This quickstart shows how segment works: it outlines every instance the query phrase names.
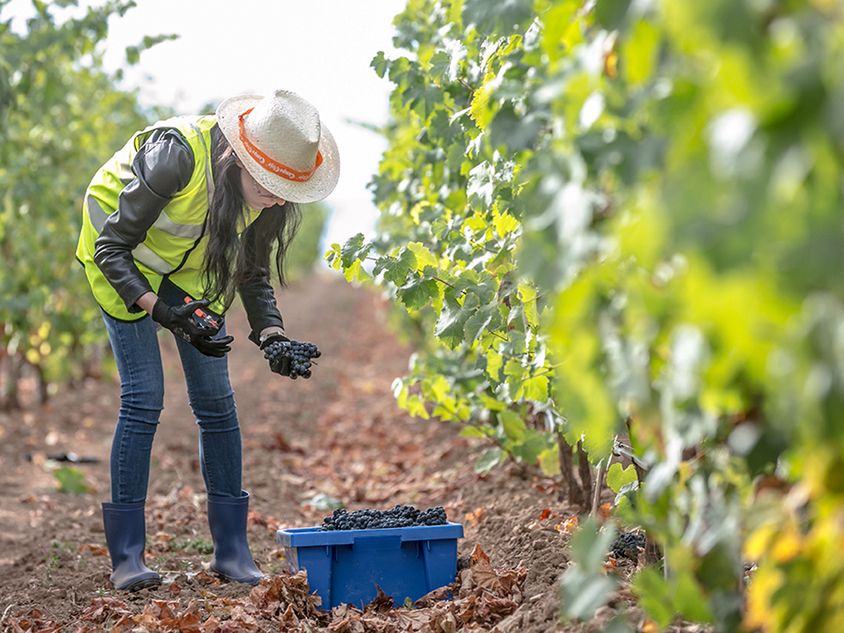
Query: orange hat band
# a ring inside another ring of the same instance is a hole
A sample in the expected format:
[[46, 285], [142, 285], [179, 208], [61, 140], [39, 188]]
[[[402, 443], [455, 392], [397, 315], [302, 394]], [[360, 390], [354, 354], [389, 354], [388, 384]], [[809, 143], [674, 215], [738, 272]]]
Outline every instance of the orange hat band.
[[317, 151], [316, 159], [313, 168], [307, 171], [303, 171], [295, 169], [272, 159], [263, 152], [249, 140], [246, 134], [244, 119], [252, 110], [252, 107], [239, 115], [239, 136], [246, 150], [258, 164], [266, 170], [273, 174], [284, 178], [288, 180], [300, 182], [309, 180], [318, 167], [322, 164], [323, 160], [321, 153]]

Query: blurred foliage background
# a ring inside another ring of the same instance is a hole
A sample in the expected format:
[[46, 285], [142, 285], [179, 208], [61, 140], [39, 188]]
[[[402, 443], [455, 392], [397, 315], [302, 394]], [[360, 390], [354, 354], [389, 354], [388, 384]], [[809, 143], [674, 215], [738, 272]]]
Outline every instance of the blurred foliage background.
[[[717, 630], [844, 631], [844, 227], [844, 5], [835, 0], [588, 0], [507, 0], [411, 0], [394, 22], [397, 57], [375, 56], [373, 70], [393, 83], [388, 149], [370, 186], [382, 213], [377, 237], [334, 245], [325, 257], [349, 279], [376, 284], [395, 300], [402, 325], [419, 347], [407, 374], [393, 385], [399, 404], [415, 415], [457, 422], [465, 434], [489, 439], [479, 471], [510, 457], [562, 475], [572, 502], [585, 503], [594, 477], [600, 487], [605, 472], [615, 494], [614, 524], [645, 527], [658, 553], [632, 584], [649, 616], [663, 628], [679, 617], [715, 625]], [[607, 541], [597, 533], [578, 537], [563, 585], [591, 593], [587, 605], [563, 591], [562, 616], [588, 618], [613, 592], [596, 553]], [[619, 456], [636, 454], [640, 466], [621, 468]]]
[[[81, 9], [76, 0], [32, 1], [32, 16], [14, 27], [8, 0], [0, 0], [0, 259], [0, 407], [11, 408], [21, 406], [20, 384], [25, 377], [34, 378], [40, 400], [47, 399], [51, 383], [98, 374], [103, 352], [108, 349], [100, 316], [73, 252], [78, 235], [83, 193], [94, 172], [137, 130], [175, 113], [167, 107], [143, 108], [134, 91], [120, 86], [122, 71], [108, 73], [101, 60], [110, 16], [122, 16], [134, 6], [134, 2], [117, 0]], [[292, 279], [313, 267], [326, 210], [318, 205], [307, 206], [299, 239], [295, 240], [288, 265]], [[136, 63], [143, 51], [174, 35], [150, 35], [126, 49], [126, 64]]]

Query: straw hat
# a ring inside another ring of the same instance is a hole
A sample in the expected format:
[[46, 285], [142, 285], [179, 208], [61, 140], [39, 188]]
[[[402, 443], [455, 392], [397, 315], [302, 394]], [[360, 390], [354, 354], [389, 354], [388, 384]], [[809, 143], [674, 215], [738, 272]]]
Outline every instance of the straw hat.
[[251, 176], [268, 191], [286, 200], [303, 203], [318, 201], [328, 196], [337, 184], [340, 164], [337, 146], [332, 134], [320, 121], [318, 112], [313, 105], [295, 93], [287, 90], [277, 90], [271, 95], [238, 95], [224, 100], [216, 110], [218, 125]]

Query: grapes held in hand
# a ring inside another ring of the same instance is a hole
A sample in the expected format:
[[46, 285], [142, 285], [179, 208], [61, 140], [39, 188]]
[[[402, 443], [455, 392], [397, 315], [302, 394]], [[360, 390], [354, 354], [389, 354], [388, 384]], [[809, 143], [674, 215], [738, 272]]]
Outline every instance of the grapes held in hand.
[[281, 369], [285, 364], [289, 369], [288, 375], [291, 379], [304, 378], [310, 378], [312, 374], [313, 359], [321, 357], [321, 353], [315, 344], [307, 342], [291, 340], [285, 341], [278, 340], [270, 343], [264, 349], [264, 356], [269, 362], [271, 369], [278, 373], [282, 373]]
[[390, 510], [382, 511], [371, 509], [366, 509], [349, 512], [345, 509], [338, 509], [330, 516], [325, 518], [321, 527], [323, 531], [366, 529], [373, 529], [437, 525], [445, 525], [447, 521], [446, 512], [440, 505], [423, 511], [411, 506], [397, 505]]

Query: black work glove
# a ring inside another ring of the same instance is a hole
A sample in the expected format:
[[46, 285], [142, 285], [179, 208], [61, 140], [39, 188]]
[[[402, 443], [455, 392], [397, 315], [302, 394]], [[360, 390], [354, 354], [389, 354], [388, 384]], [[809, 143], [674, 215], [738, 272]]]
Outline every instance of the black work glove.
[[262, 343], [261, 347], [272, 371], [295, 380], [299, 377], [306, 379], [311, 377], [311, 368], [314, 359], [322, 356], [315, 344], [301, 341], [292, 340], [283, 335], [277, 334], [269, 337]]
[[264, 356], [268, 361], [271, 371], [279, 374], [283, 376], [290, 376], [291, 359], [287, 355], [281, 354], [271, 354], [267, 348], [273, 343], [290, 341], [290, 339], [282, 334], [272, 334], [260, 343], [260, 349], [264, 352]]
[[151, 316], [154, 321], [171, 331], [177, 336], [190, 343], [202, 353], [209, 356], [222, 357], [231, 350], [229, 345], [234, 339], [230, 335], [216, 340], [211, 337], [218, 333], [222, 325], [222, 319], [218, 317], [214, 326], [196, 317], [193, 313], [198, 309], [206, 308], [210, 302], [206, 299], [189, 302], [177, 307], [171, 307], [160, 298], [154, 304]]

